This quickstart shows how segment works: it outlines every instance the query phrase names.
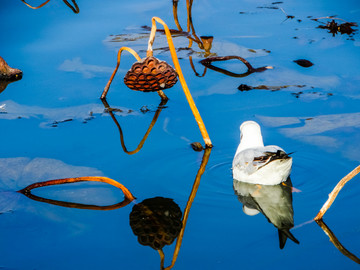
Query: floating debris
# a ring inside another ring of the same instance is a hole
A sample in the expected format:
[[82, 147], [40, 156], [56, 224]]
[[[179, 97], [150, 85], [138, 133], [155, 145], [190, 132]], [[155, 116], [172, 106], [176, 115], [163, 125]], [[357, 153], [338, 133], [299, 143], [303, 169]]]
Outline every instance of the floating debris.
[[202, 143], [197, 142], [193, 142], [192, 144], [191, 142], [191, 146], [194, 151], [200, 152], [205, 149], [203, 147], [201, 144]]
[[275, 86], [271, 86], [263, 85], [255, 86], [255, 87], [244, 84], [241, 84], [238, 88], [238, 90], [242, 91], [259, 90], [263, 90], [278, 91], [282, 89], [293, 87], [303, 88], [307, 85], [291, 85]]
[[[326, 24], [324, 23], [326, 25], [319, 25], [318, 28], [323, 29], [327, 29], [329, 33], [331, 33], [333, 37], [340, 32], [341, 36], [342, 34], [346, 34], [350, 36], [355, 32], [358, 30], [352, 28], [358, 26], [358, 24], [354, 22], [347, 22], [342, 19], [338, 18], [334, 18], [334, 16], [329, 16], [327, 17], [317, 18], [312, 20], [323, 23], [318, 20], [323, 19], [333, 19], [330, 21], [326, 22]], [[334, 20], [340, 20], [345, 22], [343, 23], [338, 23]]]
[[292, 61], [303, 67], [307, 67], [305, 68], [313, 66], [314, 64], [308, 60], [304, 59], [300, 59]]

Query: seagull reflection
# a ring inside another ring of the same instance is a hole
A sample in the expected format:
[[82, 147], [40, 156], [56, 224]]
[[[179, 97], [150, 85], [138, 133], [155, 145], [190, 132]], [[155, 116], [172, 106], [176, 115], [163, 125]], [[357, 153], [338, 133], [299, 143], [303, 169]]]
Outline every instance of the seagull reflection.
[[294, 225], [292, 199], [292, 185], [290, 177], [285, 182], [277, 185], [264, 185], [245, 183], [234, 179], [233, 186], [235, 193], [238, 197], [239, 201], [243, 204], [243, 210], [245, 214], [253, 216], [261, 212], [268, 220], [271, 223], [278, 229], [280, 249], [283, 249], [288, 238], [298, 244], [300, 243], [292, 234], [290, 230]]

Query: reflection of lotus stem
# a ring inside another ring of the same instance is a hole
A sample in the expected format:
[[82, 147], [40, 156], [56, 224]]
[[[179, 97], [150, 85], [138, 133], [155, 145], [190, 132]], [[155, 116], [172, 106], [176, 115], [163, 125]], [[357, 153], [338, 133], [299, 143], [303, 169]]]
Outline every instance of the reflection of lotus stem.
[[[63, 0], [64, 3], [70, 8], [71, 8], [74, 13], [79, 13], [79, 8], [75, 0], [71, 0], [75, 7], [74, 7], [69, 3], [67, 2], [69, 1]], [[51, 1], [49, 0], [46, 1], [40, 5], [36, 7], [34, 7], [29, 4], [24, 0], [20, 0], [24, 3], [29, 7], [33, 9], [38, 9], [44, 6], [49, 2]]]
[[322, 207], [319, 212], [314, 219], [316, 221], [322, 219], [323, 216], [330, 207], [334, 201], [340, 191], [347, 182], [357, 175], [360, 171], [360, 165], [356, 167], [356, 168], [343, 178], [338, 183], [330, 194], [328, 199]]
[[112, 74], [106, 86], [105, 87], [103, 92], [101, 96], [101, 99], [105, 99], [108, 92], [111, 84], [116, 73], [119, 67], [120, 63], [121, 55], [124, 50], [130, 52], [139, 62], [141, 59], [136, 52], [132, 49], [128, 47], [121, 47], [118, 52], [117, 60], [117, 64], [115, 69]]
[[157, 120], [163, 107], [167, 102], [167, 100], [162, 99], [155, 114], [149, 127], [142, 139], [135, 150], [131, 151], [128, 151], [125, 145], [123, 133], [121, 127], [111, 109], [109, 105], [105, 99], [102, 100], [102, 101], [105, 107], [108, 111], [111, 117], [115, 123], [118, 128], [120, 135], [120, 139], [122, 147], [124, 152], [130, 155], [134, 154], [141, 150], [146, 140]]
[[28, 186], [23, 189], [18, 191], [19, 192], [25, 194], [29, 193], [32, 189], [48, 186], [55, 185], [63, 184], [80, 182], [85, 181], [90, 181], [101, 182], [109, 184], [121, 189], [124, 194], [126, 199], [133, 201], [135, 198], [129, 190], [124, 186], [118, 182], [112, 179], [105, 177], [92, 176], [88, 176], [86, 177], [81, 177], [71, 178], [59, 179], [35, 183]]
[[29, 7], [33, 9], [38, 9], [42, 7], [47, 4], [50, 0], [48, 0], [40, 5], [36, 7], [34, 7], [29, 4], [24, 0], [20, 0], [27, 5]]
[[152, 45], [154, 41], [156, 32], [156, 21], [163, 25], [169, 46], [169, 47], [174, 65], [179, 77], [180, 82], [191, 109], [196, 120], [203, 138], [207, 147], [212, 147], [212, 144], [208, 134], [205, 126], [195, 104], [187, 85], [180, 66], [179, 61], [177, 57], [175, 48], [172, 39], [170, 31], [167, 25], [161, 19], [157, 17], [152, 17], [152, 26], [148, 46], [148, 51], [152, 53]]
[[322, 228], [325, 233], [330, 239], [330, 240], [339, 251], [346, 256], [355, 262], [359, 264], [360, 264], [360, 259], [353, 254], [344, 247], [339, 241], [334, 234], [321, 219], [320, 220], [316, 220], [316, 223]]
[[177, 259], [180, 249], [182, 242], [187, 221], [191, 207], [196, 195], [198, 188], [199, 187], [201, 178], [204, 172], [210, 156], [211, 150], [211, 148], [206, 148], [204, 152], [204, 153], [200, 167], [195, 178], [191, 192], [188, 199], [187, 204], [185, 208], [182, 223], [182, 228], [177, 239], [173, 256], [171, 263], [171, 265], [165, 268], [164, 267], [164, 253], [161, 251], [159, 251], [160, 258], [161, 260], [161, 269], [164, 270], [170, 270], [174, 265]]

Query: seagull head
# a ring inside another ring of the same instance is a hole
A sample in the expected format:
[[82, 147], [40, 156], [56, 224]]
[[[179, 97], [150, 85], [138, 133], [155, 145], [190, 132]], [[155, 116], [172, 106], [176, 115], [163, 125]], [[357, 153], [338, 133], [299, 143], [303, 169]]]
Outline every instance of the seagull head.
[[254, 147], [264, 147], [263, 140], [261, 133], [261, 129], [259, 125], [259, 124], [254, 121], [246, 121], [241, 124], [240, 129], [240, 135], [241, 133], [239, 149], [237, 150], [242, 150]]

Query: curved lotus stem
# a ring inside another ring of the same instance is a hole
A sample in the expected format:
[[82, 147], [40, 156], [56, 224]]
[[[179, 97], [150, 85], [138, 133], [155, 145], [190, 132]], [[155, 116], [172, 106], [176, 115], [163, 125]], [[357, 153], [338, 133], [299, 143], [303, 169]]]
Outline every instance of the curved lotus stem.
[[111, 205], [102, 206], [96, 205], [91, 205], [78, 203], [68, 202], [56, 200], [40, 197], [35, 195], [30, 192], [26, 193], [23, 193], [24, 195], [33, 200], [41, 202], [55, 205], [63, 207], [80, 209], [91, 210], [100, 210], [105, 211], [118, 209], [124, 207], [130, 203], [132, 201], [126, 198], [121, 202]]
[[345, 248], [336, 237], [335, 235], [330, 229], [323, 221], [321, 218], [320, 220], [316, 220], [316, 222], [321, 228], [328, 237], [333, 244], [341, 253], [349, 258], [355, 262], [359, 264], [360, 264], [360, 259], [352, 253]]
[[174, 267], [175, 264], [179, 253], [182, 242], [187, 221], [191, 207], [196, 195], [198, 188], [199, 187], [201, 178], [204, 172], [210, 156], [211, 150], [211, 148], [206, 148], [204, 152], [204, 153], [201, 164], [194, 181], [193, 186], [186, 205], [182, 221], [182, 228], [177, 239], [173, 256], [171, 263], [171, 265], [165, 268], [163, 267], [164, 263], [164, 254], [161, 249], [159, 252], [161, 263], [161, 270], [169, 270]]
[[178, 3], [179, 0], [173, 0], [173, 14], [175, 23], [179, 31], [183, 31], [182, 27], [181, 27], [178, 19], [178, 15], [177, 11]]
[[34, 7], [29, 4], [24, 0], [21, 0], [22, 2], [26, 4], [29, 8], [34, 9], [38, 9], [44, 6], [49, 2], [51, 1], [49, 0], [46, 1], [40, 5], [36, 7]]
[[189, 56], [189, 58], [190, 64], [194, 72], [197, 77], [203, 77], [205, 76], [207, 71], [207, 67], [205, 65], [203, 73], [201, 76], [196, 70], [192, 59], [192, 56]]
[[[224, 74], [229, 76], [236, 77], [245, 77], [255, 72], [262, 72], [268, 69], [273, 69], [273, 67], [272, 66], [268, 66], [257, 68], [253, 68], [251, 64], [245, 59], [239, 56], [228, 56], [220, 57], [216, 56], [218, 57], [209, 57], [204, 59], [200, 61], [200, 63], [209, 68], [213, 70]], [[229, 71], [212, 65], [212, 62], [223, 61], [231, 60], [233, 59], [237, 59], [244, 63], [248, 69], [248, 71], [244, 73], [240, 74], [234, 73]]]
[[320, 220], [326, 212], [330, 207], [336, 198], [338, 194], [345, 184], [354, 177], [360, 172], [360, 165], [359, 165], [347, 175], [338, 182], [340, 183], [338, 183], [330, 194], [328, 199], [322, 207], [319, 212], [314, 219], [316, 221]]
[[135, 150], [132, 151], [128, 151], [125, 145], [123, 132], [122, 131], [121, 127], [111, 109], [109, 105], [106, 100], [102, 100], [103, 104], [107, 108], [110, 115], [113, 120], [118, 128], [120, 135], [120, 139], [122, 147], [124, 152], [130, 155], [134, 154], [140, 151], [144, 144], [146, 140], [157, 120], [163, 108], [163, 107], [167, 102], [167, 100], [162, 99], [155, 114], [149, 127], [142, 139]]
[[[74, 5], [74, 8], [70, 3], [69, 4], [67, 0], [63, 0], [64, 3], [70, 8], [71, 8], [74, 13], [79, 13], [79, 8], [75, 0], [71, 0]], [[51, 1], [49, 0], [46, 1], [40, 5], [36, 7], [34, 7], [29, 4], [24, 0], [20, 0], [24, 3], [29, 7], [33, 9], [38, 9], [44, 6], [49, 2]]]
[[26, 195], [27, 194], [31, 193], [32, 188], [33, 189], [47, 186], [64, 184], [80, 182], [87, 181], [101, 182], [109, 184], [121, 189], [124, 194], [126, 199], [133, 201], [135, 198], [129, 190], [124, 186], [118, 182], [114, 180], [107, 177], [93, 176], [88, 176], [84, 177], [68, 178], [52, 180], [42, 182], [38, 182], [30, 185], [18, 191], [18, 192]]
[[75, 13], [79, 13], [79, 8], [75, 0], [71, 0], [74, 5], [74, 7], [69, 3], [65, 0], [62, 1]]
[[190, 107], [196, 120], [203, 138], [205, 143], [207, 147], [212, 147], [212, 144], [203, 121], [197, 108], [192, 97], [184, 77], [177, 57], [175, 48], [172, 39], [170, 31], [168, 27], [163, 20], [157, 17], [152, 17], [152, 26], [149, 40], [148, 45], [148, 52], [152, 52], [152, 46], [155, 38], [156, 30], [156, 21], [163, 25], [167, 39], [172, 58], [174, 65], [179, 77], [180, 82]]
[[121, 55], [123, 51], [127, 51], [131, 53], [139, 62], [141, 59], [137, 53], [132, 49], [128, 47], [121, 47], [118, 52], [117, 60], [117, 64], [115, 69], [112, 74], [106, 86], [105, 87], [103, 92], [100, 98], [103, 99], [105, 99], [108, 92], [111, 84], [116, 74], [120, 64]]

